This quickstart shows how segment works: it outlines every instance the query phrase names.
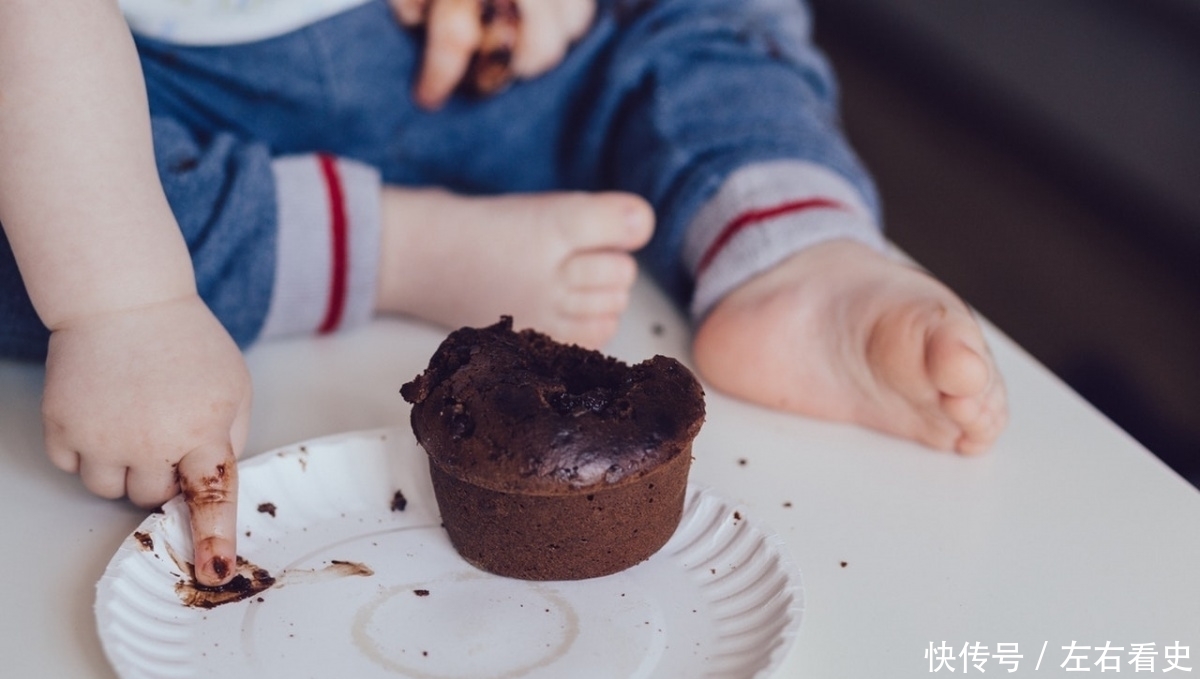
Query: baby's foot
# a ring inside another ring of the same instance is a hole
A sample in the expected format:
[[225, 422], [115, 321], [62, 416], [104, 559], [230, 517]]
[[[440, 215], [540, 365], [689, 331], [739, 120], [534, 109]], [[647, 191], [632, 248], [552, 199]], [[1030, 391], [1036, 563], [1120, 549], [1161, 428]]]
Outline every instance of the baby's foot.
[[852, 241], [834, 241], [805, 250], [742, 286], [724, 299], [701, 325], [693, 347], [699, 372], [716, 388], [754, 402], [810, 416], [860, 424], [935, 447], [967, 453], [983, 452], [995, 441], [1007, 422], [1007, 394], [977, 322], [965, 304], [943, 285], [922, 272]]
[[647, 243], [653, 231], [654, 216], [649, 204], [635, 195], [619, 193], [555, 193], [476, 197], [459, 196], [438, 189], [414, 190], [385, 187], [383, 198], [382, 254], [377, 310], [412, 315], [449, 327], [490, 325], [502, 315], [512, 315], [517, 328], [531, 327], [562, 341], [595, 348], [605, 344], [616, 332], [638, 269], [631, 253]]

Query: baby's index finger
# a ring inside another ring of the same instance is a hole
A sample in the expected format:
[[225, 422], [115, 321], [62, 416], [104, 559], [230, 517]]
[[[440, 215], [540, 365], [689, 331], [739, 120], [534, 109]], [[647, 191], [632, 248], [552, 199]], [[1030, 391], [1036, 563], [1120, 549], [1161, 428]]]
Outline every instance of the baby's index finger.
[[230, 442], [199, 447], [181, 459], [177, 467], [179, 485], [190, 513], [194, 549], [195, 579], [201, 586], [218, 586], [226, 583], [236, 575], [236, 533], [238, 484], [236, 460]]

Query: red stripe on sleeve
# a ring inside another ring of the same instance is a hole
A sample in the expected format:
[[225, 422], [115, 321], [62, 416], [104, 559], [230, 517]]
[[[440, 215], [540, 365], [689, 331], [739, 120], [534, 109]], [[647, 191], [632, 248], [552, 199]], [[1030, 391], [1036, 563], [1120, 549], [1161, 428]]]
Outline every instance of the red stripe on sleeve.
[[782, 215], [813, 209], [825, 208], [843, 210], [848, 209], [843, 203], [827, 198], [819, 197], [788, 202], [772, 207], [744, 212], [729, 222], [722, 230], [703, 255], [697, 267], [697, 276], [711, 264], [717, 255], [732, 239], [736, 234], [749, 227]]
[[317, 156], [328, 193], [330, 213], [331, 245], [331, 273], [329, 297], [325, 317], [318, 329], [319, 333], [325, 334], [335, 331], [341, 323], [346, 300], [349, 258], [347, 233], [348, 227], [344, 193], [335, 158], [325, 153]]

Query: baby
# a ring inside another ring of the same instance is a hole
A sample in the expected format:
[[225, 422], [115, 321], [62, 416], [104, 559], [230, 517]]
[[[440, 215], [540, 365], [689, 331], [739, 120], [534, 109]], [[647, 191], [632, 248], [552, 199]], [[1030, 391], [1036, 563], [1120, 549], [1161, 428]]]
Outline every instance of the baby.
[[[519, 22], [498, 24], [472, 0], [297, 0], [251, 3], [91, 0], [66, 7], [34, 0], [0, 3], [0, 317], [0, 354], [47, 361], [43, 407], [47, 455], [97, 494], [153, 506], [182, 491], [192, 509], [198, 581], [216, 585], [232, 577], [236, 513], [236, 457], [245, 445], [251, 387], [238, 347], [286, 334], [336, 331], [382, 313], [408, 314], [448, 327], [489, 324], [502, 314], [561, 339], [599, 348], [616, 332], [639, 262], [690, 311], [696, 325], [693, 361], [709, 385], [737, 397], [803, 415], [854, 423], [937, 447], [972, 454], [989, 448], [1006, 424], [1006, 395], [978, 324], [965, 304], [934, 279], [888, 255], [877, 225], [874, 189], [837, 128], [832, 78], [809, 42], [807, 13], [795, 0], [669, 0], [649, 1], [518, 0]], [[460, 94], [477, 48], [496, 46], [488, 59], [511, 68], [518, 80], [494, 97]]]

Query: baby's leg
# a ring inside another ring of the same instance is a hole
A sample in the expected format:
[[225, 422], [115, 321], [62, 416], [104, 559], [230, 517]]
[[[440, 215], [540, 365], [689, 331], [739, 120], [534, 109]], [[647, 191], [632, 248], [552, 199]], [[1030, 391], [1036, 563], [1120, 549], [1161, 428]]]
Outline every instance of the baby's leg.
[[700, 373], [717, 388], [753, 402], [805, 415], [860, 424], [940, 448], [967, 453], [982, 452], [995, 441], [1007, 421], [1006, 391], [980, 330], [968, 307], [947, 288], [924, 273], [853, 241], [833, 241], [804, 250], [735, 290], [717, 305], [699, 328], [693, 349]]
[[501, 314], [513, 316], [516, 327], [532, 327], [563, 341], [599, 348], [616, 333], [621, 313], [625, 310], [637, 267], [631, 253], [649, 241], [655, 219], [650, 206], [635, 195], [619, 193], [565, 193], [522, 194], [491, 197], [465, 197], [438, 190], [414, 190], [385, 187], [382, 206], [382, 247], [377, 310], [414, 315], [450, 328], [494, 323]]

